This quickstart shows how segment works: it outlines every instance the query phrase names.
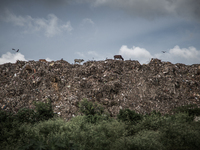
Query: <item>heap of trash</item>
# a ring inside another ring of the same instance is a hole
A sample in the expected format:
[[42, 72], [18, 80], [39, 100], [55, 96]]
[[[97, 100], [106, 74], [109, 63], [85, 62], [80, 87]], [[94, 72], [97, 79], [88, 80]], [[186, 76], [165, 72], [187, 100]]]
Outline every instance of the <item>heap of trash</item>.
[[79, 114], [79, 103], [83, 98], [87, 98], [89, 101], [96, 102], [104, 106], [106, 111], [113, 117], [116, 117], [120, 109], [128, 108], [142, 114], [149, 113], [154, 110], [158, 111], [162, 114], [170, 113], [172, 109], [185, 105], [192, 104], [196, 104], [199, 108], [200, 104], [200, 64], [187, 65], [178, 63], [176, 65], [169, 62], [163, 62], [158, 59], [153, 59], [147, 64], [141, 65], [138, 61], [132, 60], [125, 60], [127, 61], [109, 59], [102, 61], [88, 61], [82, 64], [71, 64], [62, 59], [63, 60], [49, 62], [45, 61], [18, 61], [15, 63], [7, 63], [0, 66], [0, 109], [17, 113], [20, 108], [34, 108], [33, 101], [39, 101], [46, 102], [48, 98], [51, 99], [53, 109], [58, 115], [67, 120]]

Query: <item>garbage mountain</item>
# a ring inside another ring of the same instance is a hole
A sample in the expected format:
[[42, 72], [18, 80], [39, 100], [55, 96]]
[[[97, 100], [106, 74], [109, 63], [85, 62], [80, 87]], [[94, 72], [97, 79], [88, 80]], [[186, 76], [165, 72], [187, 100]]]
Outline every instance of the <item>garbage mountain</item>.
[[112, 117], [116, 117], [120, 109], [128, 108], [142, 114], [149, 113], [154, 110], [159, 111], [163, 114], [170, 113], [172, 109], [183, 105], [192, 104], [196, 104], [199, 108], [200, 104], [200, 64], [186, 65], [178, 63], [179, 64], [173, 64], [169, 62], [163, 62], [158, 59], [153, 59], [147, 64], [141, 65], [138, 61], [130, 60], [125, 61], [108, 59], [104, 61], [88, 61], [82, 64], [71, 64], [63, 60], [49, 62], [41, 61], [18, 61], [14, 64], [8, 63], [0, 65], [0, 107], [6, 111], [11, 111], [15, 113], [21, 108], [34, 108], [33, 101], [40, 101], [45, 102], [49, 98], [51, 99], [54, 112], [56, 113], [65, 119], [69, 119], [79, 114], [78, 110], [79, 103], [83, 98], [87, 98], [88, 100], [102, 104]]

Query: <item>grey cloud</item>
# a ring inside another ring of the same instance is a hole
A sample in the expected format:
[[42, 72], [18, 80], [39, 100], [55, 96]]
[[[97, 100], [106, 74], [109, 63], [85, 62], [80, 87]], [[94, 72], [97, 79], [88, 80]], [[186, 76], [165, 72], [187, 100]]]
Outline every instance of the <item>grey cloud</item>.
[[58, 17], [53, 14], [49, 14], [47, 18], [48, 19], [42, 18], [34, 18], [30, 16], [17, 16], [14, 14], [8, 11], [6, 11], [4, 16], [2, 18], [0, 15], [0, 20], [4, 21], [5, 22], [13, 24], [14, 26], [18, 26], [23, 27], [25, 33], [31, 33], [43, 31], [46, 37], [52, 37], [65, 31], [67, 31], [69, 32], [73, 30], [73, 28], [71, 25], [70, 21], [69, 21], [66, 23], [62, 23], [62, 22]]
[[36, 3], [41, 4], [47, 7], [57, 7], [61, 5], [68, 5], [74, 3], [80, 4], [83, 3], [88, 3], [92, 5], [93, 7], [106, 6], [117, 9], [121, 9], [135, 16], [149, 19], [153, 19], [158, 17], [167, 16], [181, 16], [181, 17], [197, 19], [199, 22], [200, 20], [200, 0], [153, 0], [149, 1], [145, 0], [16, 0], [1, 0], [0, 3], [0, 12], [5, 8], [9, 8], [9, 5], [18, 4], [32, 3], [34, 4]]
[[92, 21], [93, 20], [89, 18], [85, 18], [84, 20], [83, 18], [82, 25], [89, 23], [87, 24], [90, 24], [94, 25], [95, 23]]
[[56, 7], [62, 5], [67, 5], [71, 2], [73, 1], [71, 0], [38, 0], [38, 2], [43, 3], [45, 6], [47, 3], [47, 6], [54, 7]]
[[101, 6], [107, 6], [112, 8], [121, 9], [135, 16], [151, 19], [164, 16], [179, 16], [187, 18], [191, 18], [198, 19], [200, 22], [200, 0], [153, 0], [149, 1], [145, 0], [85, 0], [85, 2], [89, 2], [92, 6], [96, 7]]
[[197, 21], [200, 21], [200, 1], [198, 0], [177, 0], [170, 3], [175, 6], [176, 6], [175, 9], [176, 13], [181, 16], [190, 17], [192, 17], [199, 20]]
[[74, 0], [1, 0], [0, 3], [0, 11], [3, 11], [1, 10], [9, 7], [9, 6], [17, 4], [17, 5], [20, 4], [35, 4], [35, 3], [43, 5], [47, 7], [55, 7], [66, 4], [67, 5]]

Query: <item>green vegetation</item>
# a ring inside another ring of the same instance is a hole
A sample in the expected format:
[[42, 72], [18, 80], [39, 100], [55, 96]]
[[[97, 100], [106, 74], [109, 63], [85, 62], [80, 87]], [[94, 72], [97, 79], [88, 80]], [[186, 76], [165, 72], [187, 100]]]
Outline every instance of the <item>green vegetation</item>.
[[142, 120], [142, 115], [138, 114], [134, 111], [132, 111], [129, 109], [123, 109], [125, 110], [120, 110], [119, 114], [118, 114], [117, 118], [122, 121], [125, 122], [133, 124], [135, 124], [141, 120]]
[[180, 113], [181, 112], [190, 114], [188, 115], [193, 117], [196, 116], [200, 116], [200, 108], [197, 108], [199, 107], [195, 104], [189, 104], [191, 105], [187, 105], [185, 106], [179, 107], [173, 110], [175, 113]]
[[95, 124], [99, 122], [100, 121], [104, 120], [108, 120], [110, 118], [108, 117], [109, 115], [104, 113], [104, 108], [99, 104], [95, 102], [94, 105], [91, 101], [90, 103], [86, 98], [84, 98], [79, 105], [80, 112], [84, 114], [86, 119], [88, 123], [93, 123]]
[[16, 115], [0, 110], [0, 117], [1, 122], [0, 127], [0, 140], [1, 149], [12, 150], [82, 150], [135, 150], [181, 150], [185, 149], [190, 150], [200, 150], [200, 122], [193, 122], [194, 115], [198, 115], [199, 109], [198, 107], [191, 108], [191, 106], [176, 109], [176, 113], [173, 115], [162, 115], [158, 112], [153, 111], [150, 115], [142, 115], [138, 114], [134, 111], [127, 109], [120, 111], [116, 119], [110, 118], [108, 114], [105, 114], [104, 108], [99, 104], [90, 102], [86, 99], [83, 99], [79, 104], [80, 112], [84, 115], [73, 118], [67, 122], [56, 116], [54, 116], [50, 101], [46, 103], [35, 103], [36, 108], [35, 110], [27, 109], [21, 109]]

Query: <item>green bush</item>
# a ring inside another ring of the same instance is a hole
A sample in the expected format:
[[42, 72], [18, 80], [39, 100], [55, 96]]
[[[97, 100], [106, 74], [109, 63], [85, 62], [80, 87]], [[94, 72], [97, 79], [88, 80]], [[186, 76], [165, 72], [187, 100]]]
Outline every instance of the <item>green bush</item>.
[[[1, 131], [5, 128], [10, 128], [11, 130], [13, 119], [14, 121], [13, 113], [9, 112], [6, 112], [2, 110], [0, 110], [0, 122], [1, 120], [0, 127], [0, 131]], [[0, 137], [1, 139], [1, 135]]]
[[193, 116], [187, 111], [183, 113], [175, 113], [175, 115], [162, 115], [158, 112], [154, 111], [148, 115], [143, 116], [128, 109], [120, 110], [116, 120], [105, 115], [103, 107], [101, 105], [87, 101], [87, 99], [84, 99], [80, 104], [80, 110], [84, 115], [73, 118], [67, 122], [60, 118], [53, 118], [53, 111], [50, 102], [46, 103], [36, 103], [36, 111], [26, 109], [22, 109], [15, 115], [0, 110], [0, 131], [1, 149], [32, 150], [38, 149], [49, 150], [60, 150], [64, 149], [85, 150], [89, 149], [100, 150], [130, 150], [134, 149], [141, 150], [145, 149], [150, 150], [158, 149], [161, 150], [177, 150], [181, 149], [196, 150], [200, 149], [200, 122], [193, 122]]
[[16, 149], [25, 150], [32, 149], [57, 150], [64, 149], [85, 150], [89, 149], [102, 150], [108, 150], [113, 149], [116, 140], [124, 136], [125, 132], [125, 124], [121, 123], [116, 120], [108, 121], [102, 121], [97, 124], [92, 124], [87, 122], [87, 116], [78, 116], [73, 118], [68, 122], [66, 122], [61, 119], [51, 120], [40, 122], [34, 125], [30, 124], [25, 124], [20, 127], [20, 130], [22, 133], [18, 142], [18, 145]]
[[80, 112], [87, 116], [86, 118], [87, 118], [86, 120], [90, 123], [96, 123], [103, 120], [107, 120], [109, 119], [108, 115], [104, 114], [104, 106], [103, 108], [100, 104], [96, 103], [93, 103], [89, 101], [85, 98], [80, 102], [79, 106]]
[[[135, 135], [130, 137], [127, 137], [125, 141], [126, 141], [126, 145], [123, 146], [125, 146], [127, 150], [163, 150], [165, 149], [163, 144], [160, 139], [162, 135], [160, 132], [156, 131], [151, 131], [144, 130], [139, 132]], [[122, 150], [124, 149], [122, 148], [121, 148]]]
[[123, 137], [126, 132], [124, 123], [121, 123], [114, 119], [109, 121], [104, 120], [98, 123], [99, 124], [93, 124], [85, 122], [86, 116], [76, 116], [78, 117], [72, 119], [71, 121], [67, 123], [65, 127], [64, 127], [69, 136], [70, 140], [71, 140], [78, 145], [79, 145], [80, 149], [87, 150], [93, 149], [96, 150], [111, 150], [114, 145], [115, 141], [119, 138]]
[[163, 124], [164, 126], [167, 119], [167, 117], [165, 116], [160, 116], [162, 115], [158, 112], [153, 111], [153, 112], [149, 114], [151, 115], [144, 115], [140, 121], [136, 124], [132, 124], [128, 126], [127, 130], [128, 132], [127, 136], [130, 136], [135, 135], [139, 132], [143, 130], [150, 130], [157, 131], [161, 126], [162, 128]]
[[21, 123], [35, 123], [37, 118], [37, 116], [36, 112], [32, 109], [23, 108], [19, 110], [15, 116], [15, 120]]
[[58, 118], [56, 119], [54, 119], [37, 123], [37, 124], [32, 125], [30, 124], [25, 124], [19, 128], [22, 133], [20, 137], [20, 139], [18, 143], [18, 149], [23, 150], [27, 150], [31, 149], [35, 150], [35, 149], [54, 150], [63, 150], [70, 149], [70, 142], [67, 134], [64, 132], [62, 127], [64, 126], [66, 122]]
[[133, 124], [134, 124], [140, 121], [141, 119], [142, 121], [142, 115], [139, 114], [134, 111], [133, 111], [129, 109], [126, 109], [122, 110], [122, 108], [117, 116], [118, 119], [124, 122], [129, 122]]
[[13, 113], [8, 113], [2, 110], [0, 112], [0, 121], [1, 119], [0, 128], [0, 135], [1, 146], [6, 148], [3, 149], [10, 149], [7, 147], [11, 147], [10, 148], [14, 145], [19, 141], [19, 136], [20, 136], [24, 133], [19, 129], [21, 125], [30, 123], [33, 124], [38, 123], [36, 122], [47, 120], [54, 117], [53, 111], [50, 102], [46, 103], [47, 104], [43, 103], [39, 102], [40, 103], [35, 103], [36, 107], [36, 113], [34, 110], [25, 108], [20, 109], [17, 114], [14, 115]]
[[161, 139], [163, 143], [166, 147], [166, 149], [171, 149], [180, 150], [184, 149], [191, 150], [199, 150], [200, 148], [200, 126], [199, 126], [200, 124], [197, 126], [193, 124], [189, 123], [173, 122], [175, 123], [168, 124], [168, 125], [161, 128], [160, 131], [161, 131], [163, 135]]
[[21, 123], [32, 123], [32, 124], [37, 122], [46, 120], [50, 119], [54, 117], [53, 109], [52, 108], [50, 99], [46, 99], [49, 101], [47, 103], [39, 102], [34, 102], [35, 107], [36, 106], [35, 110], [31, 109], [25, 108], [20, 109], [14, 117], [15, 119], [15, 121], [17, 121]]
[[50, 99], [47, 99], [48, 102], [47, 103], [39, 102], [36, 103], [35, 101], [34, 105], [36, 106], [36, 115], [37, 121], [41, 121], [50, 119], [54, 117], [54, 113], [52, 108], [51, 101]]
[[171, 115], [168, 120], [168, 121], [170, 124], [176, 122], [176, 123], [180, 123], [184, 124], [193, 122], [193, 116], [190, 116], [189, 113], [185, 112], [187, 113], [177, 113], [173, 115]]
[[0, 110], [0, 139], [1, 143], [0, 144], [2, 147], [7, 145], [8, 142], [9, 144], [12, 143], [13, 139], [12, 142], [10, 138], [14, 137], [13, 136], [13, 134], [15, 138], [16, 137], [15, 134], [16, 133], [14, 129], [17, 129], [18, 125], [18, 123], [17, 125], [14, 121], [13, 113], [9, 112], [6, 112], [2, 110]]
[[151, 115], [146, 115], [141, 122], [141, 128], [148, 130], [152, 130], [156, 131], [157, 130], [164, 125], [165, 121], [166, 121], [166, 117], [165, 116], [161, 116], [161, 113], [159, 112], [154, 111], [149, 114]]
[[104, 108], [100, 105], [96, 103], [93, 104], [93, 103], [89, 101], [85, 98], [80, 102], [79, 106], [80, 112], [86, 115], [86, 116], [89, 115], [93, 115], [93, 117], [96, 113], [96, 115], [100, 115], [103, 114], [104, 110]]
[[178, 113], [188, 113], [190, 117], [191, 116], [193, 117], [196, 116], [200, 116], [200, 108], [197, 108], [199, 107], [195, 104], [191, 104], [187, 105], [175, 108], [173, 111], [173, 112]]
[[[191, 115], [190, 117], [188, 113], [176, 113], [178, 114], [167, 116], [162, 116], [159, 118], [160, 122], [158, 127], [157, 130], [158, 131], [161, 133], [162, 133], [161, 140], [166, 149], [176, 149], [174, 150], [181, 149], [199, 149], [198, 141], [200, 140], [198, 137], [200, 132], [200, 126], [197, 125], [199, 124], [195, 122], [194, 123]], [[153, 121], [153, 122], [157, 123], [154, 121]]]
[[150, 117], [152, 115], [159, 116], [160, 118], [161, 114], [159, 111], [157, 111], [153, 110], [150, 114]]

